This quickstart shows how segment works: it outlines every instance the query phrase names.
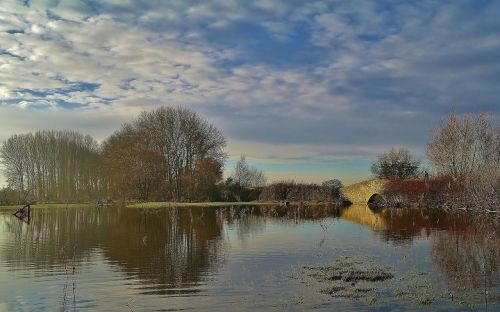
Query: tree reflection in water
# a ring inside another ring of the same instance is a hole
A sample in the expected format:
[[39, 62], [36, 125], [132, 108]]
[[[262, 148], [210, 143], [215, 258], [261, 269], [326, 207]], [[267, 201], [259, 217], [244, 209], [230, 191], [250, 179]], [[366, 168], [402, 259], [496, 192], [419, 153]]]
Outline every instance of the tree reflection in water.
[[[446, 231], [436, 231], [433, 236], [431, 256], [432, 259], [439, 269], [441, 274], [445, 276], [450, 285], [455, 292], [464, 293], [474, 288], [484, 289], [484, 293], [491, 299], [496, 295], [496, 300], [500, 299], [500, 294], [492, 294], [490, 289], [500, 285], [500, 238], [497, 225], [490, 221], [480, 220], [473, 218], [469, 227], [458, 229], [450, 229]], [[476, 226], [479, 222], [482, 226]]]
[[[500, 221], [498, 217], [486, 216], [474, 217], [466, 213], [448, 213], [438, 210], [428, 210], [399, 208], [371, 209], [365, 205], [352, 205], [342, 212], [341, 218], [369, 227], [384, 241], [391, 244], [410, 247], [416, 237], [425, 237], [431, 240], [431, 258], [433, 262], [454, 291], [464, 294], [474, 289], [484, 289], [483, 296], [486, 292], [491, 301], [500, 299], [500, 294], [492, 294], [489, 290], [500, 285]], [[482, 301], [484, 296], [477, 299]]]
[[0, 225], [2, 232], [11, 235], [0, 251], [0, 262], [10, 270], [24, 270], [40, 274], [64, 274], [65, 267], [98, 261], [98, 255], [132, 279], [142, 294], [182, 294], [198, 292], [209, 276], [218, 270], [226, 258], [225, 227], [234, 227], [239, 239], [250, 233], [265, 231], [267, 221], [295, 224], [305, 220], [314, 220], [321, 222], [326, 218], [339, 218], [371, 228], [376, 235], [389, 244], [411, 246], [415, 237], [425, 237], [431, 240], [431, 258], [438, 270], [457, 291], [485, 287], [490, 290], [499, 285], [500, 234], [496, 231], [499, 225], [471, 219], [469, 215], [416, 209], [392, 209], [372, 210], [365, 205], [355, 205], [345, 208], [325, 205], [313, 206], [251, 206], [192, 208], [140, 209], [113, 208], [105, 209], [76, 208], [49, 210], [35, 210], [31, 226], [18, 222], [8, 214], [0, 215]]
[[86, 262], [91, 262], [93, 253], [101, 253], [105, 260], [116, 265], [128, 275], [139, 280], [144, 286], [144, 292], [159, 293], [165, 294], [175, 292], [179, 289], [195, 285], [201, 280], [204, 273], [213, 269], [218, 260], [223, 220], [219, 218], [216, 209], [196, 209], [138, 210], [121, 208], [104, 209], [73, 208], [56, 210], [36, 210], [31, 226], [17, 222], [8, 215], [3, 215], [5, 232], [13, 233], [14, 240], [1, 248], [0, 261], [7, 264], [10, 270], [31, 270], [45, 274], [55, 274], [64, 273], [64, 268]]
[[192, 292], [199, 291], [194, 286], [198, 285], [206, 273], [214, 270], [220, 255], [221, 234], [223, 223], [214, 209], [189, 209], [175, 208], [173, 209], [149, 210], [123, 210], [113, 218], [107, 227], [109, 231], [105, 241], [104, 253], [108, 259], [119, 265], [123, 271], [132, 276], [137, 276], [144, 285], [144, 293], [161, 294], [186, 293], [188, 286]]
[[31, 226], [18, 221], [9, 215], [1, 215], [4, 230], [15, 238], [10, 243], [3, 246], [0, 255], [0, 262], [5, 263], [10, 270], [30, 270], [44, 274], [64, 274], [64, 268], [92, 261], [92, 256], [97, 252], [102, 254], [106, 261], [115, 265], [126, 274], [144, 285], [142, 292], [150, 294], [167, 294], [198, 292], [196, 287], [208, 273], [214, 271], [223, 259], [224, 243], [222, 233], [224, 224], [237, 224], [240, 233], [255, 231], [265, 223], [266, 218], [275, 218], [292, 222], [301, 219], [317, 219], [339, 215], [338, 208], [333, 206], [322, 206], [305, 209], [305, 207], [237, 207], [228, 208], [194, 208], [138, 209], [115, 208], [103, 209], [79, 208], [35, 210]]

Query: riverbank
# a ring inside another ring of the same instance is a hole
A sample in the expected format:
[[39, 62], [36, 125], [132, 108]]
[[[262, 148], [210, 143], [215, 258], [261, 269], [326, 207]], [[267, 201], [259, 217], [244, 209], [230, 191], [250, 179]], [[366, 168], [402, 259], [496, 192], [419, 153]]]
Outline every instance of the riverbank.
[[[151, 209], [158, 208], [181, 207], [217, 207], [240, 206], [278, 206], [283, 204], [277, 201], [249, 201], [247, 202], [156, 202], [130, 203], [125, 205], [126, 208], [144, 208]], [[95, 203], [44, 203], [40, 204], [32, 204], [30, 208], [39, 209], [75, 208], [90, 208], [95, 207]], [[337, 203], [329, 202], [288, 202], [288, 206], [297, 206], [301, 205], [312, 206], [337, 205]], [[24, 206], [20, 204], [14, 205], [0, 205], [0, 209], [7, 210], [16, 210]]]
[[[128, 208], [157, 208], [180, 207], [216, 207], [239, 206], [273, 206], [282, 205], [282, 203], [277, 201], [250, 201], [248, 202], [151, 202], [128, 204], [125, 206]], [[337, 205], [337, 203], [329, 202], [288, 202], [288, 205], [294, 206], [303, 205], [315, 206], [328, 205]]]
[[[95, 207], [95, 204], [85, 203], [44, 203], [40, 204], [33, 204], [29, 206], [34, 209], [42, 209], [63, 208], [86, 208]], [[25, 205], [17, 204], [15, 205], [0, 205], [0, 209], [8, 210], [13, 209], [11, 210], [16, 210], [21, 208]]]

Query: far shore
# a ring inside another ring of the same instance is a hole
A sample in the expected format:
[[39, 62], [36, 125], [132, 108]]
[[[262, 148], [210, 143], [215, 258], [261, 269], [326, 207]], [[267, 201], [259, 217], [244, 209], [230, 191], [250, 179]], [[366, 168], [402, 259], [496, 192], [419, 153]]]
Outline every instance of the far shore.
[[[240, 206], [273, 206], [282, 205], [282, 202], [276, 201], [249, 201], [247, 202], [155, 202], [133, 203], [125, 204], [125, 208], [158, 208], [181, 207], [217, 207]], [[40, 204], [32, 204], [30, 208], [37, 209], [46, 209], [69, 208], [89, 208], [96, 207], [96, 203], [42, 203]], [[338, 203], [330, 202], [315, 202], [317, 201], [310, 202], [306, 201], [302, 202], [297, 201], [288, 202], [288, 205], [297, 206], [301, 204], [306, 205], [318, 206], [319, 205], [338, 205]], [[11, 210], [22, 208], [25, 205], [19, 204], [13, 205], [0, 205], [0, 209]]]
[[[216, 207], [239, 206], [247, 206], [245, 205], [254, 206], [263, 206], [270, 205], [274, 206], [283, 204], [282, 202], [276, 201], [251, 201], [247, 202], [151, 202], [128, 204], [125, 206], [128, 208], [156, 208], [179, 207]], [[331, 204], [334, 205], [337, 203], [329, 202], [288, 202], [288, 205], [300, 205], [301, 203], [305, 205], [327, 205]]]
[[[31, 204], [30, 207], [34, 209], [60, 208], [86, 208], [95, 207], [95, 204], [87, 203], [42, 203], [40, 204]], [[16, 204], [12, 205], [0, 205], [0, 209], [18, 209], [22, 208], [25, 204]]]

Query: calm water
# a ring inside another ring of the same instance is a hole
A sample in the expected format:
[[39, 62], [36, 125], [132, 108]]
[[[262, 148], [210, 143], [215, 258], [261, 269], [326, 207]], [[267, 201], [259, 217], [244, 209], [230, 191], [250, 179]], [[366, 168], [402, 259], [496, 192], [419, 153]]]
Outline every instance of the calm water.
[[[115, 310], [120, 311], [161, 310], [165, 311], [188, 310], [236, 311], [241, 310], [380, 310], [477, 310], [500, 311], [500, 239], [494, 228], [479, 226], [465, 215], [430, 214], [412, 210], [383, 210], [375, 213], [365, 206], [352, 206], [343, 210], [331, 207], [301, 208], [242, 207], [234, 208], [189, 208], [149, 210], [120, 208], [79, 208], [34, 210], [31, 224], [23, 223], [11, 215], [13, 211], [0, 211], [0, 311], [49, 310]], [[322, 284], [300, 279], [302, 267], [324, 264], [344, 256], [366, 257], [393, 270], [394, 278], [380, 283], [380, 287], [374, 291], [377, 301], [369, 306], [361, 301], [334, 297], [321, 293]], [[396, 290], [408, 287], [431, 293], [433, 299], [430, 305], [419, 304], [416, 300], [395, 296]]]

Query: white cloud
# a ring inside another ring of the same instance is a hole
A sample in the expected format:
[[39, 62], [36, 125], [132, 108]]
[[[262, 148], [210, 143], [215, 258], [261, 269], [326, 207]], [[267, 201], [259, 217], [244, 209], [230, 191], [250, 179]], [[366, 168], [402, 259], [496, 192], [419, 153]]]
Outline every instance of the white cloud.
[[29, 108], [30, 104], [26, 101], [20, 101], [18, 105], [20, 107], [18, 108], [25, 109]]
[[[195, 108], [224, 128], [231, 142], [230, 151], [259, 151], [256, 157], [270, 163], [308, 156], [310, 160], [321, 163], [327, 154], [368, 158], [389, 142], [424, 146], [425, 129], [453, 104], [472, 111], [485, 107], [496, 112], [491, 103], [499, 99], [494, 87], [498, 81], [498, 56], [500, 38], [494, 30], [498, 28], [499, 5], [481, 11], [481, 17], [469, 13], [460, 5], [425, 2], [418, 4], [379, 5], [375, 2], [316, 1], [312, 2], [215, 0], [194, 4], [190, 1], [103, 2], [99, 4], [79, 1], [31, 1], [29, 8], [16, 1], [2, 1], [0, 15], [0, 134], [27, 131], [48, 127], [75, 127], [103, 138], [123, 121], [132, 119], [139, 111], [162, 105], [181, 105]], [[409, 128], [405, 135], [419, 132], [412, 140], [402, 140], [402, 131], [393, 130], [399, 126]], [[275, 154], [292, 156], [275, 158], [264, 152], [276, 149], [276, 141], [283, 145]], [[372, 143], [366, 138], [381, 134], [385, 128], [392, 130]], [[267, 142], [261, 147], [255, 145], [259, 140]], [[237, 144], [253, 137], [252, 143]]]

